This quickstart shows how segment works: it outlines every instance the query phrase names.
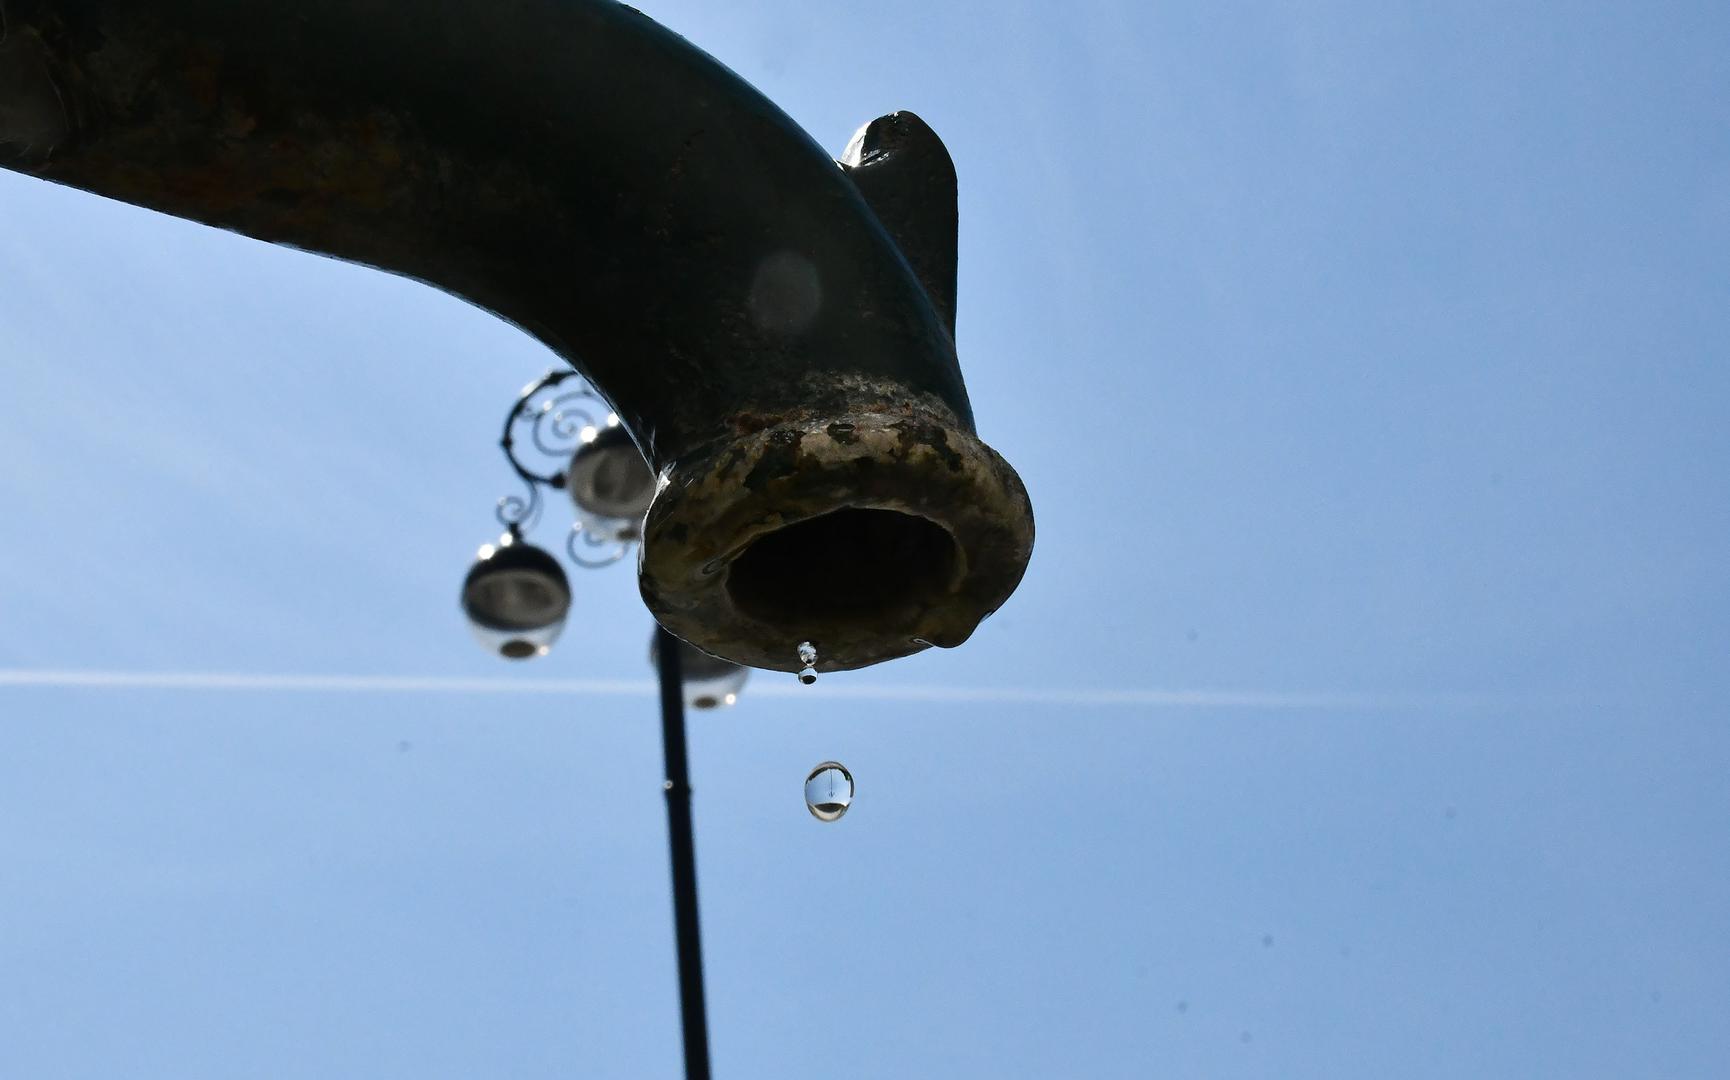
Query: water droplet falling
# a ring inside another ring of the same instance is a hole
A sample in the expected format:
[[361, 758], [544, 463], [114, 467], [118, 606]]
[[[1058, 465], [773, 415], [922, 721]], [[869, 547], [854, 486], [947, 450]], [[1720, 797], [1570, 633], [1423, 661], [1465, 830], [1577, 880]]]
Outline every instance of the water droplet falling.
[[799, 644], [797, 651], [800, 662], [804, 665], [798, 674], [800, 681], [807, 686], [813, 684], [817, 678], [817, 672], [814, 665], [817, 659], [817, 651], [813, 643], [806, 641]]
[[805, 783], [805, 799], [809, 810], [814, 817], [823, 822], [832, 822], [840, 819], [846, 812], [854, 796], [854, 781], [849, 771], [838, 762], [826, 761], [813, 768]]

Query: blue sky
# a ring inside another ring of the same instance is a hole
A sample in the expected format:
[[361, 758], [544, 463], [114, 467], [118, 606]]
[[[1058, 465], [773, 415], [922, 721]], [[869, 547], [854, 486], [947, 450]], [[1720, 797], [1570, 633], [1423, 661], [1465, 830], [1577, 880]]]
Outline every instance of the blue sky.
[[[1326, 4], [816, 5], [647, 3], [645, 9], [755, 82], [836, 154], [859, 123], [897, 107], [917, 110], [949, 143], [962, 181], [959, 348], [982, 435], [1021, 470], [1039, 517], [1039, 544], [1021, 592], [964, 647], [797, 687], [790, 676], [757, 675], [737, 709], [692, 720], [698, 850], [716, 1074], [757, 1077], [1716, 1076], [1730, 1051], [1720, 1014], [1729, 982], [1729, 575], [1730, 15], [1719, 5]], [[678, 1076], [679, 1054], [658, 741], [645, 657], [649, 628], [628, 567], [576, 575], [575, 619], [551, 657], [517, 668], [480, 653], [459, 620], [455, 589], [510, 483], [494, 442], [510, 397], [552, 358], [518, 331], [424, 287], [0, 174], [0, 669], [496, 679], [498, 689], [440, 692], [0, 687], [0, 1074], [23, 1077]], [[860, 784], [854, 810], [832, 827], [804, 813], [800, 783], [826, 757], [846, 762]], [[610, 692], [517, 693], [546, 678], [634, 683]], [[1259, 694], [1176, 702], [1152, 690]]]

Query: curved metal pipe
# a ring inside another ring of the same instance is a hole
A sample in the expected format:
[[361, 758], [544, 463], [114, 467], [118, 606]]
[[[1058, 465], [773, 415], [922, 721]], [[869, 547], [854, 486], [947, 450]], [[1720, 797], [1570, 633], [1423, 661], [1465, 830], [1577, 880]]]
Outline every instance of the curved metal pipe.
[[610, 400], [661, 479], [642, 550], [642, 594], [661, 623], [705, 650], [753, 666], [795, 670], [795, 642], [817, 641], [824, 669], [858, 667], [934, 644], [956, 645], [1016, 587], [1032, 546], [1032, 512], [1015, 472], [976, 437], [953, 346], [954, 172], [940, 141], [911, 113], [870, 124], [839, 166], [774, 105], [707, 55], [632, 9], [603, 0], [61, 0], [8, 0], [0, 33], [0, 165], [167, 213], [414, 278], [460, 296], [524, 328], [574, 365]]

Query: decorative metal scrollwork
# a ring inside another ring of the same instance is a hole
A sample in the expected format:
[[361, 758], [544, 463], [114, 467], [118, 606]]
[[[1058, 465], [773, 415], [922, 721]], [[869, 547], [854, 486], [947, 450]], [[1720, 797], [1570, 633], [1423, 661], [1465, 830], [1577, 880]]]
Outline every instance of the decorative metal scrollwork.
[[[564, 544], [571, 561], [584, 568], [601, 568], [623, 560], [640, 534], [641, 516], [647, 502], [617, 504], [621, 466], [628, 466], [622, 474], [636, 482], [623, 484], [627, 494], [641, 489], [652, 493], [652, 477], [641, 462], [641, 477], [634, 471], [640, 459], [610, 405], [572, 369], [555, 369], [523, 388], [506, 417], [499, 442], [512, 470], [523, 483], [524, 493], [501, 496], [495, 507], [495, 518], [516, 536], [535, 527], [546, 505], [541, 492], [542, 487], [570, 491], [578, 517]], [[595, 490], [596, 474], [589, 470], [603, 461], [611, 462], [603, 476], [612, 486], [604, 493]], [[570, 488], [573, 462], [583, 462], [582, 485]], [[598, 511], [596, 503], [603, 494], [614, 496], [616, 503]]]
[[556, 558], [523, 537], [538, 523], [546, 504], [541, 488], [566, 490], [576, 518], [564, 541], [567, 555], [576, 565], [594, 570], [621, 561], [641, 536], [642, 523], [656, 486], [654, 476], [609, 404], [572, 370], [553, 370], [521, 391], [506, 417], [499, 444], [525, 491], [498, 498], [494, 514], [507, 533], [481, 548], [464, 586], [462, 603], [473, 633], [488, 650], [516, 661], [544, 655], [559, 635], [570, 607], [570, 588]]
[[538, 519], [542, 503], [537, 484], [525, 480], [526, 496], [508, 495], [498, 499], [494, 514], [501, 524], [510, 529], [520, 531], [531, 528]]
[[[567, 555], [578, 565], [588, 569], [599, 569], [617, 562], [624, 558], [631, 546], [629, 541], [598, 536], [578, 523], [572, 527], [566, 542]], [[582, 548], [598, 549], [604, 553], [597, 555], [585, 552]]]
[[[532, 486], [564, 487], [564, 467], [580, 444], [592, 440], [602, 427], [618, 427], [619, 419], [609, 406], [574, 370], [554, 370], [522, 391], [505, 421], [500, 444], [514, 471]], [[531, 449], [547, 461], [525, 460], [520, 452]]]

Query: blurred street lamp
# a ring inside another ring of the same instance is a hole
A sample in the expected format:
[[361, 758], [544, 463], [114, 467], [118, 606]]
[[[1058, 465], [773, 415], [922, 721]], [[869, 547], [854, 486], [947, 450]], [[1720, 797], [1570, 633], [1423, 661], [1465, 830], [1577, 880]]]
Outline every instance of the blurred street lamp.
[[[657, 489], [656, 477], [614, 411], [575, 371], [555, 369], [523, 389], [507, 414], [499, 443], [512, 469], [523, 482], [527, 493], [499, 498], [494, 513], [506, 531], [497, 541], [482, 546], [461, 587], [461, 605], [475, 638], [489, 651], [515, 661], [546, 655], [564, 627], [573, 600], [568, 578], [554, 556], [522, 538], [538, 521], [543, 507], [542, 488], [567, 490], [576, 515], [565, 542], [567, 556], [584, 569], [599, 569], [620, 561], [642, 537], [642, 524]], [[734, 706], [749, 676], [746, 668], [700, 650], [656, 624], [648, 655], [658, 677], [669, 818], [669, 834], [687, 1076], [708, 1077], [706, 1006], [703, 987], [684, 716], [685, 709], [710, 710]]]
[[623, 544], [641, 539], [641, 523], [655, 492], [655, 477], [616, 415], [608, 412], [609, 425], [599, 428], [587, 427], [571, 458], [564, 482], [578, 514], [580, 528], [590, 536]]
[[[736, 705], [739, 695], [748, 679], [749, 669], [706, 653], [683, 641], [679, 642], [684, 700], [687, 707], [705, 711]], [[662, 633], [658, 632], [651, 637], [649, 656], [651, 666], [659, 670]]]
[[508, 659], [521, 660], [546, 654], [561, 632], [572, 601], [568, 581], [557, 561], [545, 550], [521, 541], [514, 528], [493, 544], [483, 545], [462, 586], [461, 602], [473, 633], [483, 646]]
[[[473, 634], [486, 650], [515, 661], [546, 655], [563, 628], [573, 598], [566, 574], [552, 554], [522, 538], [538, 521], [545, 504], [540, 489], [565, 489], [571, 498], [576, 518], [566, 538], [567, 555], [579, 566], [594, 570], [621, 560], [640, 538], [642, 521], [655, 492], [655, 476], [608, 404], [574, 370], [554, 370], [524, 388], [506, 415], [500, 442], [508, 464], [526, 486], [526, 495], [501, 497], [494, 512], [507, 531], [496, 541], [482, 546], [460, 590], [462, 606]], [[708, 710], [734, 705], [748, 677], [747, 669], [680, 641], [683, 699], [689, 709]], [[650, 664], [659, 671], [659, 633], [650, 646]]]

